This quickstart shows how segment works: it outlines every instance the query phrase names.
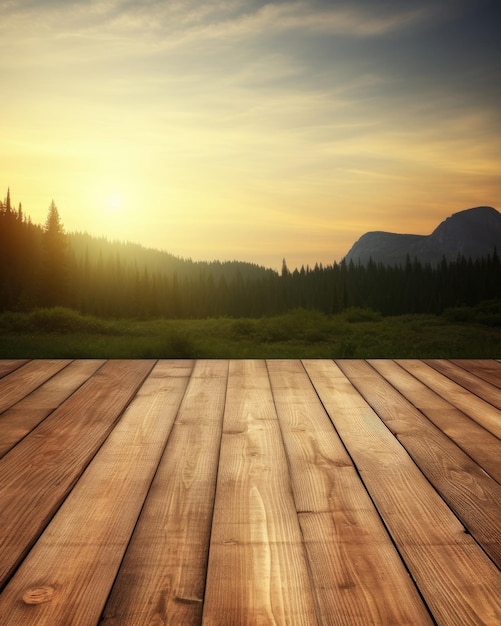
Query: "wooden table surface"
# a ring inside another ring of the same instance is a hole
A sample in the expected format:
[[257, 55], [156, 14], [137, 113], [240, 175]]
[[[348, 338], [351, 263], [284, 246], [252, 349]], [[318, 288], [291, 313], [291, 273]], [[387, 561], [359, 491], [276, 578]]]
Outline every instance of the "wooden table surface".
[[329, 360], [136, 360], [13, 360], [0, 362], [0, 622], [1, 626], [146, 625], [295, 625], [468, 626], [501, 624], [501, 361]]

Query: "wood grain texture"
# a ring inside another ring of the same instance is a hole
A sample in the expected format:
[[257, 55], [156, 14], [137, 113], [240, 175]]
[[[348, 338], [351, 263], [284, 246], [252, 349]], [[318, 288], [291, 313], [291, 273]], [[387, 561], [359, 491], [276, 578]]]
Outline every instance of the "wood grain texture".
[[397, 360], [396, 362], [433, 390], [440, 395], [446, 400], [471, 417], [481, 425], [497, 437], [501, 439], [501, 411], [484, 400], [472, 394], [462, 386], [442, 375], [437, 375], [436, 371], [428, 365], [420, 361], [410, 360]]
[[501, 441], [471, 418], [445, 400], [439, 395], [394, 362], [389, 360], [369, 360], [370, 365], [378, 372], [405, 398], [422, 413], [446, 435], [460, 447], [501, 485]]
[[155, 624], [201, 624], [210, 535], [228, 371], [228, 361], [197, 361], [188, 387], [135, 531], [105, 609], [102, 626], [137, 626]]
[[455, 364], [443, 359], [435, 359], [431, 360], [424, 360], [423, 362], [432, 367], [448, 378], [484, 400], [499, 409], [501, 408], [501, 392], [498, 387], [480, 378], [471, 372], [467, 372], [463, 369]]
[[493, 596], [492, 590], [501, 588], [501, 576], [499, 570], [463, 527], [393, 435], [351, 384], [335, 363], [308, 360], [303, 363], [323, 403], [348, 450], [387, 528], [439, 626], [493, 625], [501, 621], [501, 604], [498, 597]]
[[70, 363], [70, 360], [42, 360], [40, 361], [30, 361], [14, 371], [0, 379], [0, 413], [4, 411], [18, 402]]
[[77, 484], [0, 597], [0, 624], [20, 624], [89, 626], [97, 623], [147, 493], [184, 392], [190, 371], [186, 367], [186, 378], [169, 377], [169, 362], [160, 362], [142, 386], [132, 402]]
[[232, 361], [230, 367], [211, 542], [203, 621], [206, 626], [233, 625], [269, 625], [288, 624], [296, 626], [317, 624], [314, 602], [302, 538], [292, 495], [287, 462], [265, 363], [261, 361]]
[[341, 626], [364, 626], [371, 623], [392, 626], [432, 624], [431, 618], [397, 552], [352, 462], [325, 411], [301, 363], [297, 361], [271, 361], [268, 365], [275, 403], [281, 425], [291, 471], [292, 485], [318, 605], [321, 624]]
[[461, 359], [459, 360], [452, 360], [452, 362], [466, 371], [470, 371], [478, 377], [501, 389], [501, 363], [493, 359], [489, 360], [469, 359]]
[[0, 588], [4, 584], [53, 515], [89, 462], [113, 428], [120, 415], [154, 365], [153, 361], [111, 361], [106, 364], [34, 430], [29, 437], [24, 439], [0, 460], [0, 501], [2, 505], [0, 512]]
[[[495, 424], [500, 411], [473, 391], [492, 394], [500, 361], [426, 363], [417, 361], [171, 361], [37, 361], [0, 365], [9, 399], [0, 419], [0, 444], [19, 430], [12, 447], [0, 459], [0, 626], [159, 626], [169, 624], [236, 626], [243, 624], [377, 626], [497, 626], [501, 623], [500, 570], [497, 566], [501, 504], [499, 494], [501, 441], [479, 422]], [[481, 418], [482, 409], [495, 411]], [[43, 373], [45, 363], [54, 369]]]
[[9, 409], [0, 414], [0, 458], [64, 401], [104, 364], [103, 360], [80, 360], [72, 362], [59, 372]]
[[408, 401], [404, 398], [379, 374], [367, 362], [349, 360], [337, 362], [340, 368], [354, 386], [404, 447], [418, 467], [453, 510], [458, 518], [491, 558], [497, 566], [501, 568], [501, 526], [499, 518], [499, 504], [501, 500], [501, 486], [494, 480], [477, 464], [436, 427]]
[[0, 377], [1, 378], [17, 369], [29, 361], [26, 359], [12, 359], [8, 360], [0, 360]]

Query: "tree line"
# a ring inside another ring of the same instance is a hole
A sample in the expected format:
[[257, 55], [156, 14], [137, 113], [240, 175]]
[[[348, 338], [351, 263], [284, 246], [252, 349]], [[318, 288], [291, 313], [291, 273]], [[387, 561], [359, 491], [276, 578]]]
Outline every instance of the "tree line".
[[356, 265], [344, 262], [290, 270], [284, 258], [281, 272], [242, 262], [197, 262], [129, 243], [113, 242], [83, 233], [66, 234], [56, 204], [52, 202], [44, 225], [35, 225], [23, 212], [21, 204], [16, 208], [12, 205], [9, 192], [0, 205], [0, 311], [27, 311], [37, 307], [67, 306], [83, 313], [106, 317], [150, 318], [259, 317], [279, 314], [294, 308], [314, 309], [331, 315], [352, 307], [370, 308], [385, 315], [412, 313], [440, 313], [450, 307], [473, 306], [484, 300], [501, 299], [501, 263], [496, 251], [484, 258], [475, 260], [460, 257], [451, 262], [445, 260], [434, 266], [408, 258], [405, 265], [390, 267], [380, 264]]

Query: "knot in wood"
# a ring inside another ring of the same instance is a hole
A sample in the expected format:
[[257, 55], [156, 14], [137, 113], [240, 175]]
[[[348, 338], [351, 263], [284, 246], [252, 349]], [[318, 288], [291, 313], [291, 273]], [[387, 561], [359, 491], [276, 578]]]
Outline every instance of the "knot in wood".
[[39, 604], [50, 602], [53, 598], [56, 592], [55, 588], [51, 586], [41, 586], [39, 587], [33, 587], [28, 589], [23, 595], [23, 600], [25, 603], [30, 605]]

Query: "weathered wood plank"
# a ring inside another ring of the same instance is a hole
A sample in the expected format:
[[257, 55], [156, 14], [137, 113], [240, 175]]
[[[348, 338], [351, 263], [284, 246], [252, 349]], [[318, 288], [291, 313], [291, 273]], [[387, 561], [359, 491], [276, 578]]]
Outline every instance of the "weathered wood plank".
[[443, 432], [460, 447], [491, 476], [501, 485], [501, 441], [471, 418], [452, 405], [393, 361], [387, 360], [369, 360], [370, 365], [384, 377], [402, 396], [406, 398]]
[[364, 361], [345, 360], [337, 362], [338, 366], [390, 430], [395, 435], [425, 476], [441, 495], [463, 524], [491, 558], [497, 566], [501, 568], [501, 486], [435, 426], [407, 400], [400, 395], [385, 379]]
[[497, 437], [501, 439], [501, 411], [484, 400], [470, 393], [460, 385], [440, 374], [428, 365], [420, 361], [412, 360], [399, 360], [395, 361], [450, 403], [471, 417]]
[[26, 409], [21, 412], [14, 407], [12, 407], [0, 415], [0, 459], [10, 450], [33, 428], [50, 414], [50, 410], [42, 408], [36, 408]]
[[189, 625], [201, 623], [209, 545], [228, 371], [228, 361], [197, 361], [188, 387], [135, 531], [105, 609], [102, 626], [135, 626], [155, 624]]
[[499, 388], [501, 388], [501, 363], [493, 359], [489, 360], [469, 359], [462, 359], [458, 360], [452, 360], [451, 362], [471, 373]]
[[321, 625], [351, 626], [373, 624], [389, 626], [432, 624], [432, 620], [414, 585], [344, 447], [332, 425], [301, 363], [297, 361], [269, 361], [268, 365], [274, 398], [282, 430], [291, 472], [293, 491], [316, 593]]
[[97, 623], [153, 477], [186, 387], [191, 367], [186, 367], [186, 377], [169, 377], [169, 362], [160, 362], [142, 386], [116, 426], [0, 597], [0, 615], [8, 624], [36, 624], [42, 626], [69, 624], [73, 626], [93, 626]]
[[19, 401], [45, 382], [71, 362], [70, 360], [48, 360], [30, 361], [29, 362], [0, 379], [0, 413], [4, 411]]
[[388, 529], [435, 619], [440, 626], [482, 626], [495, 624], [501, 621], [501, 602], [492, 590], [501, 588], [501, 575], [499, 570], [462, 526], [443, 500], [429, 483], [397, 440], [333, 362], [304, 360], [305, 367], [330, 417], [339, 433]]
[[481, 379], [470, 372], [467, 372], [460, 367], [449, 361], [441, 359], [433, 359], [422, 361], [438, 371], [448, 378], [484, 400], [499, 409], [501, 408], [501, 392], [498, 387]]
[[104, 360], [80, 360], [71, 362], [68, 366], [61, 370], [46, 382], [0, 415], [0, 458], [64, 401], [104, 364]]
[[208, 575], [203, 616], [205, 626], [265, 624], [269, 625], [290, 624], [297, 626], [317, 624], [313, 597], [302, 539], [291, 490], [288, 468], [265, 363], [261, 361], [231, 361], [230, 368], [209, 560]]
[[4, 360], [0, 360], [0, 378], [1, 378], [10, 373], [14, 371], [28, 362], [28, 359], [8, 359]]
[[[309, 377], [299, 361], [233, 362], [227, 399], [224, 390], [227, 362], [197, 362], [169, 435], [166, 419], [172, 420], [175, 409], [158, 367], [133, 374], [134, 363], [106, 364], [71, 394], [72, 376], [85, 378], [79, 362], [71, 362], [18, 397], [17, 403], [0, 414], [0, 444], [8, 421], [41, 422], [0, 460], [0, 569], [11, 559], [0, 600], [0, 626], [63, 624], [117, 626], [175, 624], [357, 624], [427, 624], [427, 608], [437, 626], [491, 626], [500, 623], [500, 572], [465, 528], [462, 509], [478, 510], [481, 525], [485, 501], [491, 510], [492, 494], [453, 450], [458, 446], [499, 483], [501, 471], [499, 439], [451, 402], [459, 385], [463, 409], [468, 396], [480, 401], [455, 375], [493, 391], [501, 365], [497, 360], [444, 362], [448, 377], [426, 363], [413, 362], [415, 367], [447, 388], [444, 396], [395, 361], [372, 360], [365, 363], [304, 361]], [[174, 387], [184, 384], [192, 362], [170, 361], [168, 377]], [[30, 362], [5, 374], [0, 383], [29, 365], [34, 376], [41, 362]], [[170, 409], [156, 416], [158, 387]], [[225, 424], [220, 453], [223, 404]], [[216, 472], [219, 480], [215, 504]]]
[[3, 586], [44, 528], [88, 463], [113, 428], [116, 421], [154, 365], [154, 361], [109, 361], [98, 372], [15, 447], [0, 460], [0, 501], [2, 505], [0, 512], [0, 587]]

